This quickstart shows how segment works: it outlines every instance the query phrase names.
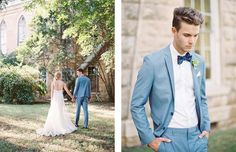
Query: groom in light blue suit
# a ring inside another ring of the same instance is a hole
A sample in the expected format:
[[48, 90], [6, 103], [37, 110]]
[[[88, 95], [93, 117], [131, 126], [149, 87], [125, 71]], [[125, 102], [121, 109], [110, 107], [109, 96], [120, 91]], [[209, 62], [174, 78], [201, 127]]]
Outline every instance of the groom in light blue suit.
[[[191, 50], [193, 49], [199, 35], [200, 27], [203, 22], [203, 16], [196, 10], [186, 7], [179, 7], [174, 10], [174, 15], [172, 25], [173, 42], [168, 46], [145, 57], [143, 64], [138, 74], [132, 97], [131, 106], [131, 114], [139, 135], [142, 144], [146, 144], [155, 151], [162, 152], [207, 152], [208, 148], [208, 137], [210, 129], [210, 122], [208, 114], [208, 109], [205, 91], [205, 64], [203, 58]], [[151, 129], [145, 111], [145, 105], [149, 98], [149, 102], [151, 111], [151, 117], [153, 121], [154, 130]]]
[[88, 102], [91, 98], [91, 82], [89, 78], [84, 75], [84, 70], [79, 68], [78, 70], [77, 68], [77, 74], [78, 76], [75, 83], [75, 87], [74, 90], [73, 95], [76, 99], [76, 108], [77, 106], [76, 115], [75, 126], [78, 127], [78, 124], [80, 116], [80, 109], [81, 105], [82, 105], [84, 113], [84, 126], [83, 128], [87, 129], [88, 127]]

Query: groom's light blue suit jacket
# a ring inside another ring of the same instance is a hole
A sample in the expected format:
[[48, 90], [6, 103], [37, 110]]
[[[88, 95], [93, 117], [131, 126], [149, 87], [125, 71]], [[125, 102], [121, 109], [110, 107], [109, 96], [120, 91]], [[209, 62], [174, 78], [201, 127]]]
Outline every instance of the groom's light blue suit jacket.
[[85, 97], [90, 98], [91, 96], [91, 82], [89, 78], [85, 76], [81, 76], [76, 78], [75, 86], [74, 90], [73, 95], [74, 96], [78, 98], [79, 97]]
[[[174, 78], [172, 60], [169, 44], [167, 47], [151, 54], [145, 57], [143, 64], [138, 74], [132, 97], [131, 106], [131, 112], [133, 120], [138, 131], [138, 134], [143, 145], [144, 144], [148, 144], [157, 137], [161, 137], [167, 128], [170, 121], [173, 115], [174, 109], [174, 104], [175, 100], [174, 97], [175, 93]], [[199, 61], [199, 63], [196, 67], [192, 65], [192, 72], [194, 84], [194, 92], [196, 105], [196, 109], [198, 118], [198, 124], [201, 131], [210, 131], [210, 122], [208, 114], [208, 109], [206, 96], [205, 91], [205, 64], [203, 58], [193, 52], [189, 52], [192, 56], [192, 60]], [[153, 121], [154, 126], [154, 130], [151, 129], [146, 115], [145, 109], [145, 105], [149, 98], [149, 102], [151, 111], [151, 117]]]

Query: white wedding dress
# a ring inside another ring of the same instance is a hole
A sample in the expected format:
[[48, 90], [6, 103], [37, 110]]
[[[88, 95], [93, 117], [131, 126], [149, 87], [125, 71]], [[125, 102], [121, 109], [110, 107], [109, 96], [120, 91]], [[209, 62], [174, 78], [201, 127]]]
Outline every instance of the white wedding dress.
[[58, 91], [54, 90], [53, 94], [53, 98], [51, 99], [51, 103], [47, 118], [43, 128], [37, 129], [36, 132], [37, 134], [47, 136], [53, 136], [70, 133], [76, 130], [77, 129], [71, 121], [67, 112], [64, 101], [63, 92], [64, 91]]

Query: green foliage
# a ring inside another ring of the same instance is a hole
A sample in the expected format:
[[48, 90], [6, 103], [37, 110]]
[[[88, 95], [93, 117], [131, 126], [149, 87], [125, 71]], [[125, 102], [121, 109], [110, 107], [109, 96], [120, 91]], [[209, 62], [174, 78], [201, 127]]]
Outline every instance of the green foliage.
[[47, 87], [46, 85], [43, 81], [39, 80], [38, 79], [36, 86], [36, 90], [39, 94], [40, 95], [44, 95], [47, 93], [47, 89], [46, 91]]
[[4, 54], [0, 53], [0, 67], [13, 66], [17, 66], [19, 63], [19, 61], [17, 60], [15, 52], [13, 52], [7, 55], [2, 55]]
[[[49, 43], [44, 37], [42, 34], [36, 34], [34, 33], [16, 49], [17, 54], [17, 58], [22, 64], [33, 65], [38, 66], [38, 64], [42, 64], [43, 65], [45, 57], [46, 58], [48, 58], [47, 53], [46, 55], [47, 47], [49, 44]], [[37, 61], [39, 62], [36, 62]]]
[[[114, 1], [110, 0], [106, 0], [98, 1], [100, 0], [95, 0], [93, 1], [78, 1], [77, 0], [76, 5], [73, 6], [77, 13], [74, 15], [73, 20], [73, 24], [66, 29], [63, 34], [63, 37], [71, 37], [76, 38], [76, 42], [80, 45], [82, 49], [81, 54], [84, 56], [91, 54], [98, 45], [107, 42], [109, 42], [110, 46], [108, 47], [107, 51], [113, 51], [115, 50], [110, 48], [114, 48]], [[114, 59], [114, 55], [112, 59], [110, 60]]]
[[28, 104], [33, 102], [37, 94], [38, 95], [44, 95], [46, 92], [46, 85], [42, 81], [38, 79], [38, 71], [31, 67], [27, 66], [22, 66], [24, 67], [9, 67], [0, 69], [0, 96], [2, 97], [1, 101], [5, 103], [20, 104]]
[[88, 58], [94, 55], [88, 63], [92, 63], [105, 65], [103, 80], [104, 83], [112, 83], [110, 84], [105, 84], [108, 94], [114, 100], [114, 81], [105, 79], [115, 79], [111, 76], [114, 72], [114, 13], [115, 9], [114, 0], [92, 0], [94, 1], [86, 0], [87, 1], [81, 0], [52, 0], [47, 2], [40, 0], [33, 0], [28, 2], [26, 8], [29, 10], [33, 9], [36, 13], [31, 25], [33, 30], [30, 38], [17, 49], [17, 57], [22, 64], [32, 65], [34, 66], [45, 67], [47, 71], [53, 72], [56, 70], [60, 70], [65, 67], [69, 67], [75, 70], [78, 66], [80, 64]]
[[[114, 60], [114, 51], [108, 51], [104, 53], [103, 53], [101, 57], [101, 58], [104, 62], [106, 69], [105, 68], [106, 72], [106, 73], [113, 72], [115, 70], [115, 66], [114, 63], [115, 65]], [[115, 49], [113, 48], [109, 48], [113, 50]]]
[[[33, 35], [23, 46], [18, 49], [18, 58], [23, 62], [27, 64], [28, 62], [40, 64], [46, 66], [46, 68], [50, 70], [56, 66], [62, 66], [72, 62], [76, 63], [80, 55], [84, 57], [89, 56], [100, 44], [109, 43], [106, 51], [111, 51], [108, 56], [100, 59], [106, 64], [114, 67], [114, 64], [109, 64], [114, 61], [114, 0], [105, 0], [101, 1], [97, 0], [91, 1], [86, 1], [78, 0], [80, 1], [68, 0], [51, 0], [46, 3], [40, 0], [33, 0], [28, 2], [26, 9], [36, 9], [36, 15], [33, 20], [32, 26], [34, 30]], [[108, 67], [108, 72], [110, 68]]]

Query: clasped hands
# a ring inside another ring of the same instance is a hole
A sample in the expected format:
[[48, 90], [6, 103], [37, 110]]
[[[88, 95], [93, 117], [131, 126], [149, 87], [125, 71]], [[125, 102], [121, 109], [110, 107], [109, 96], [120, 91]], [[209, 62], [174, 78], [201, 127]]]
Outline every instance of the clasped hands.
[[70, 97], [72, 98], [72, 102], [75, 102], [76, 98], [75, 96]]

